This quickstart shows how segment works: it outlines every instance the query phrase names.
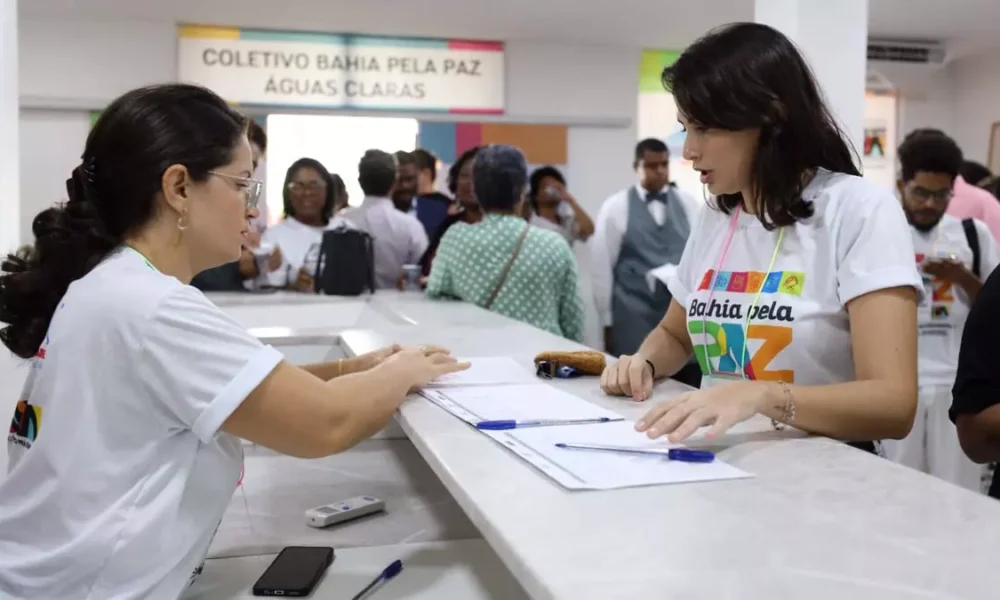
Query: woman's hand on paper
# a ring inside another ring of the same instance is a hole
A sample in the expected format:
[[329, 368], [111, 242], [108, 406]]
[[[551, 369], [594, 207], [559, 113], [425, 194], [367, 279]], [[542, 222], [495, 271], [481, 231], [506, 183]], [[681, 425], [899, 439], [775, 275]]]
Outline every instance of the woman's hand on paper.
[[398, 353], [408, 349], [421, 351], [428, 356], [435, 354], [450, 354], [449, 350], [440, 346], [434, 345], [425, 345], [418, 348], [407, 348], [398, 344], [394, 344], [372, 352], [358, 356], [351, 360], [355, 363], [350, 371], [355, 372], [366, 371], [381, 364], [390, 357]]
[[384, 367], [398, 373], [408, 385], [411, 391], [421, 388], [437, 378], [447, 374], [462, 371], [470, 367], [470, 363], [466, 362], [460, 363], [444, 349], [436, 347], [421, 347], [417, 348], [404, 348], [385, 359], [383, 363]]
[[605, 367], [601, 377], [601, 388], [606, 394], [620, 396], [627, 396], [636, 401], [644, 401], [651, 397], [653, 386], [653, 370], [644, 356], [637, 355], [622, 355], [616, 362]]
[[685, 393], [654, 406], [636, 425], [636, 429], [647, 434], [652, 439], [665, 435], [671, 443], [679, 443], [688, 438], [702, 426], [711, 426], [705, 437], [710, 438], [722, 435], [733, 426], [750, 418], [764, 410], [770, 392], [764, 381], [740, 381]]

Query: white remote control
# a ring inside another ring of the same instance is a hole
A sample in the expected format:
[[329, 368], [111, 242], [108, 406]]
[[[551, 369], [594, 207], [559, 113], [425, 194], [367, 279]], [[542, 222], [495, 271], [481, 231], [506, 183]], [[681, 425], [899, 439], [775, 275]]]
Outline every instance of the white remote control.
[[360, 496], [306, 510], [306, 525], [317, 528], [323, 528], [335, 524], [359, 518], [371, 514], [385, 510], [385, 504], [382, 500], [369, 496]]

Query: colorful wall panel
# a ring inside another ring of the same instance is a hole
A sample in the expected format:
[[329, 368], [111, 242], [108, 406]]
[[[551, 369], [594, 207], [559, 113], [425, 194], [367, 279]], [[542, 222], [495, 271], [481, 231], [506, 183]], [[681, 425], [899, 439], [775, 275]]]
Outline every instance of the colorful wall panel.
[[506, 144], [519, 147], [525, 155], [527, 162], [531, 164], [540, 164], [565, 165], [568, 161], [568, 127], [564, 125], [550, 124], [484, 123], [474, 123], [466, 122], [458, 123], [423, 121], [419, 123], [417, 146], [430, 150], [444, 163], [450, 164], [467, 149], [477, 145], [494, 144]]

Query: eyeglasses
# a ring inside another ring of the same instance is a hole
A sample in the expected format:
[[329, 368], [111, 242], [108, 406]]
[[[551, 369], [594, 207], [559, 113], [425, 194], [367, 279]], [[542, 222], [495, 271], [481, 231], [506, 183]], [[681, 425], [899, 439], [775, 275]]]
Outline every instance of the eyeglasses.
[[931, 201], [935, 204], [942, 205], [947, 203], [953, 196], [953, 189], [930, 190], [917, 186], [907, 190], [908, 194], [914, 199], [923, 202]]
[[237, 182], [237, 187], [245, 194], [245, 202], [248, 209], [253, 209], [257, 207], [260, 197], [263, 184], [260, 180], [234, 175], [213, 171], [209, 171], [208, 173], [222, 178]]
[[295, 193], [320, 192], [325, 191], [327, 186], [324, 181], [314, 181], [306, 182], [292, 181], [287, 184], [288, 190]]

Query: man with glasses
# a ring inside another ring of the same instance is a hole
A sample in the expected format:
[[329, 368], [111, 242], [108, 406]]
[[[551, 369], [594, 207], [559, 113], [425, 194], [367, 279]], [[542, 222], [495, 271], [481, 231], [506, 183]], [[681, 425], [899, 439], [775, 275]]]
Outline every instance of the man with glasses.
[[1000, 261], [996, 244], [990, 232], [981, 221], [970, 219], [962, 220], [946, 213], [962, 163], [962, 153], [954, 141], [940, 131], [918, 130], [908, 135], [898, 149], [900, 176], [897, 185], [904, 210], [911, 226], [917, 262], [923, 274], [925, 293], [918, 308], [919, 345], [919, 389], [917, 417], [910, 435], [903, 440], [886, 442], [884, 446], [894, 460], [970, 489], [979, 490], [982, 469], [963, 455], [956, 431], [948, 419], [952, 387], [955, 380], [962, 333], [970, 306], [977, 296], [985, 279]]

